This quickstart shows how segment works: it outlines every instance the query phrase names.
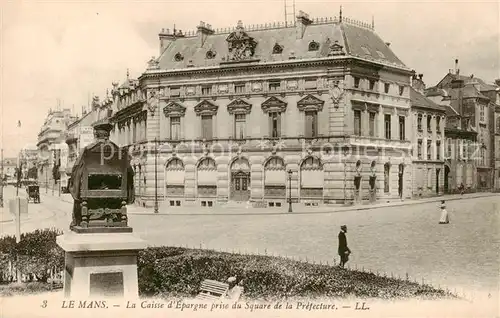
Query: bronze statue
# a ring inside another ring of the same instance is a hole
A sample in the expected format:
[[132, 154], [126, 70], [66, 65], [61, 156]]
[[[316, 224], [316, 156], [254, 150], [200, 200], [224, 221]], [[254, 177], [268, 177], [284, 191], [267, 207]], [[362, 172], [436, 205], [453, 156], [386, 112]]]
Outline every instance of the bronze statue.
[[134, 172], [130, 164], [130, 155], [108, 139], [112, 128], [111, 124], [105, 122], [94, 125], [94, 132], [95, 142], [85, 147], [78, 158], [73, 167], [68, 187], [74, 200], [72, 219], [70, 229], [76, 232], [96, 232], [105, 229], [113, 228], [117, 231], [132, 231], [127, 225], [126, 205], [134, 202]]

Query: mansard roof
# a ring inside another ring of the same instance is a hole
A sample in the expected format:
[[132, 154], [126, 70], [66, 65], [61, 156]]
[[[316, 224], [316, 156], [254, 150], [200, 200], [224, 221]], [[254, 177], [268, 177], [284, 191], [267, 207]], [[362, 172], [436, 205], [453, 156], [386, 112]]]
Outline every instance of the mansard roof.
[[[252, 47], [252, 58], [260, 63], [286, 61], [292, 56], [295, 60], [327, 57], [332, 54], [332, 50], [341, 55], [359, 57], [401, 68], [407, 68], [384, 41], [376, 34], [370, 25], [344, 18], [341, 23], [335, 18], [331, 19], [312, 20], [304, 29], [302, 38], [297, 37], [300, 27], [290, 26], [286, 27], [282, 24], [260, 28], [254, 27], [239, 29], [247, 36]], [[203, 46], [199, 35], [183, 35], [174, 37], [158, 59], [159, 69], [168, 70], [184, 69], [188, 67], [208, 67], [217, 66], [228, 61], [230, 56], [228, 41], [234, 36], [234, 32], [222, 30], [205, 35]], [[309, 50], [309, 46], [313, 41], [320, 45], [317, 50]], [[277, 44], [282, 48], [281, 53], [273, 54], [274, 49]]]
[[424, 96], [424, 95], [417, 91], [412, 87], [410, 87], [410, 91], [411, 105], [413, 107], [425, 108], [428, 109], [441, 112], [445, 112], [446, 108], [437, 104], [430, 99]]

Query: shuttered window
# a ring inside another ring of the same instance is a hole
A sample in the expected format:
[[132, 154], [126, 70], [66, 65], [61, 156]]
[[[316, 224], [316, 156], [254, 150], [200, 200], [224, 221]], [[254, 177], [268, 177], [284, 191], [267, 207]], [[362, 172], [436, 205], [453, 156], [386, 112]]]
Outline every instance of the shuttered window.
[[171, 117], [170, 120], [170, 135], [172, 140], [179, 140], [180, 138], [180, 117]]
[[281, 135], [281, 114], [277, 112], [271, 112], [273, 113], [269, 113], [270, 136], [274, 138], [282, 136]]
[[212, 139], [213, 135], [212, 115], [203, 115], [201, 116], [202, 124], [202, 138], [207, 139]]
[[305, 137], [309, 138], [316, 137], [317, 135], [317, 112], [315, 111], [306, 111], [305, 114], [306, 124], [306, 128]]

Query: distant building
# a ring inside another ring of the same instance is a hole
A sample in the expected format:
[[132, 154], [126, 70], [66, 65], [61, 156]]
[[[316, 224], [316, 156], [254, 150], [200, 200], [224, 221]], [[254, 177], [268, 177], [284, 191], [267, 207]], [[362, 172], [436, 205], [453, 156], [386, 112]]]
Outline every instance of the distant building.
[[[465, 138], [469, 146], [462, 146], [468, 158], [467, 169], [474, 164], [470, 160], [475, 160], [476, 170], [471, 177], [469, 172], [463, 179], [475, 178], [476, 180], [463, 183], [474, 190], [487, 190], [492, 189], [494, 180], [493, 176], [495, 164], [494, 119], [496, 92], [497, 86], [488, 84], [482, 80], [473, 76], [462, 76], [458, 67], [458, 60], [456, 60], [456, 67], [454, 72], [450, 71], [436, 86], [426, 90], [426, 94], [429, 98], [438, 99], [449, 104], [456, 115], [450, 118], [448, 127], [450, 138]], [[466, 155], [462, 152], [461, 159]], [[475, 133], [476, 137], [471, 136]]]
[[18, 159], [13, 157], [3, 158], [3, 165], [0, 166], [3, 167], [2, 176], [7, 179], [6, 180], [11, 182], [16, 180], [15, 175], [16, 177], [16, 170], [18, 163]]
[[38, 155], [38, 149], [35, 147], [29, 148], [31, 147], [24, 147], [19, 153], [19, 161], [22, 167], [22, 172], [23, 178], [37, 179], [38, 177], [37, 167]]
[[446, 191], [447, 183], [445, 179], [444, 154], [445, 138], [446, 112], [446, 108], [435, 103], [424, 95], [425, 85], [422, 79], [423, 75], [418, 75], [414, 74], [412, 81], [412, 86], [410, 89], [412, 121], [413, 163], [413, 185], [412, 192], [414, 197], [420, 197], [440, 195]]
[[38, 176], [39, 184], [46, 186], [54, 185], [54, 165], [58, 165], [58, 160], [56, 160], [58, 156], [57, 149], [60, 149], [65, 140], [65, 132], [69, 123], [76, 118], [71, 113], [70, 109], [54, 110], [50, 110], [40, 131], [37, 144], [38, 150], [38, 159], [37, 163], [38, 169]]
[[[349, 202], [367, 198], [374, 192], [377, 199], [388, 200], [399, 199], [398, 188], [402, 183], [403, 197], [412, 197], [410, 100], [411, 71], [375, 32], [373, 25], [346, 18], [313, 19], [301, 11], [294, 24], [281, 23], [244, 27], [240, 21], [234, 28], [215, 30], [208, 24], [200, 23], [195, 33], [164, 30], [160, 33], [160, 57], [149, 62], [148, 68], [137, 81], [128, 79], [121, 87], [115, 83], [113, 90], [112, 140], [130, 150], [136, 175], [136, 201], [146, 206], [153, 206], [156, 190], [160, 201], [168, 207], [185, 206], [215, 206], [248, 201], [255, 205], [284, 206], [290, 191], [293, 201], [308, 206]], [[158, 151], [145, 151], [153, 148], [155, 139]]]

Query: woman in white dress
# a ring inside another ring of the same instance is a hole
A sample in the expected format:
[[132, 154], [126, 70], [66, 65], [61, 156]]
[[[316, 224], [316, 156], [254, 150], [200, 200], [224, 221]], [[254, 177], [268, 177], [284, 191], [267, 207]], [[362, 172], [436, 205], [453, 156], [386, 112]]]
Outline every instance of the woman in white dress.
[[446, 209], [445, 201], [443, 199], [441, 202], [441, 216], [439, 222], [439, 224], [448, 224], [449, 222], [449, 217], [448, 213]]

